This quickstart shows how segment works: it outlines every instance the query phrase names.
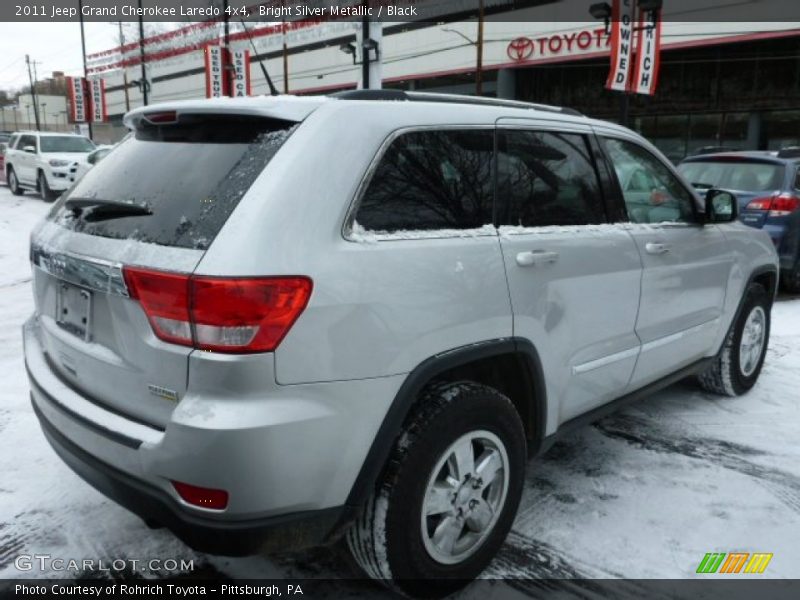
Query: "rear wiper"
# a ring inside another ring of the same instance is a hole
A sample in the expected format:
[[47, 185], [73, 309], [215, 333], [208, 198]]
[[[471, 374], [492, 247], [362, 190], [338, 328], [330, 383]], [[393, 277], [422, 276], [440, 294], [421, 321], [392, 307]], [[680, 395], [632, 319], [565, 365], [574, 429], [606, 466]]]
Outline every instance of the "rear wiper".
[[129, 216], [152, 215], [152, 211], [147, 205], [141, 204], [117, 201], [92, 198], [84, 198], [74, 197], [68, 199], [65, 203], [65, 207], [72, 209], [78, 215], [82, 214], [84, 209], [88, 209], [86, 216], [87, 220], [98, 220]]

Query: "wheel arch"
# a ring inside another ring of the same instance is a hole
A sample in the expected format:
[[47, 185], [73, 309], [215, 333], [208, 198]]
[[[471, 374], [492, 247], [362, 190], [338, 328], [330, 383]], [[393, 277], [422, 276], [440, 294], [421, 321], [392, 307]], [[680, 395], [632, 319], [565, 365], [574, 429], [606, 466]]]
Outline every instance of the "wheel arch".
[[430, 357], [422, 362], [409, 373], [396, 395], [377, 433], [346, 502], [348, 507], [358, 508], [367, 500], [386, 463], [393, 446], [422, 390], [432, 382], [466, 379], [495, 387], [510, 398], [520, 414], [525, 429], [529, 456], [534, 455], [544, 440], [547, 414], [547, 402], [544, 375], [538, 352], [530, 341], [520, 338], [504, 338], [485, 341], [453, 349]]

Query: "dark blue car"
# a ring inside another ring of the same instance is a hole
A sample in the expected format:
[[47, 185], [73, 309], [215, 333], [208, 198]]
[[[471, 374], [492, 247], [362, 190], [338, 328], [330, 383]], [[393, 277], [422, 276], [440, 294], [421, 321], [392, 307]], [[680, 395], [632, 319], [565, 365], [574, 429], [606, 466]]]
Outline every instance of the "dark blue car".
[[780, 257], [781, 281], [785, 290], [792, 293], [800, 293], [800, 148], [788, 148], [777, 152], [758, 151], [714, 153], [688, 157], [678, 166], [678, 170], [701, 194], [713, 187], [732, 191], [738, 197], [740, 220], [749, 226], [766, 230], [771, 237]]

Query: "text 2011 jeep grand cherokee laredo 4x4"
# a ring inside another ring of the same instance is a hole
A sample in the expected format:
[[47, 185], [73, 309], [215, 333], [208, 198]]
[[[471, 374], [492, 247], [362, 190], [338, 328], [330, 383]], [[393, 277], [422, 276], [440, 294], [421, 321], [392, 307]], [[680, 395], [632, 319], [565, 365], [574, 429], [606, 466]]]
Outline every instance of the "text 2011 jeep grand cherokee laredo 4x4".
[[[737, 222], [735, 197], [712, 189], [703, 204], [657, 150], [624, 128], [545, 106], [398, 92], [350, 92], [335, 98], [261, 98], [186, 102], [134, 110], [125, 119], [135, 133], [63, 196], [32, 236], [36, 311], [23, 330], [34, 407], [48, 439], [62, 458], [91, 484], [144, 518], [167, 526], [195, 548], [233, 554], [329, 542], [344, 536], [364, 571], [409, 593], [449, 590], [480, 572], [503, 543], [520, 500], [526, 458], [547, 448], [557, 434], [668, 383], [695, 373], [709, 390], [731, 395], [746, 392], [757, 380], [766, 351], [778, 263], [768, 235]], [[647, 190], [635, 184], [642, 178], [658, 183]]]

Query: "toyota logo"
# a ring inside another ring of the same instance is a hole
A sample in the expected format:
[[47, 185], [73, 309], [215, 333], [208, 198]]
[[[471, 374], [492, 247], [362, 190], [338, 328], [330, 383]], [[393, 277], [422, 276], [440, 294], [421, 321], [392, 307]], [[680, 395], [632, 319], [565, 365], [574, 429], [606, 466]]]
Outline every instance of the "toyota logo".
[[524, 37], [519, 37], [509, 42], [507, 49], [507, 54], [512, 60], [519, 61], [525, 60], [533, 54], [534, 48], [534, 43], [530, 38]]

